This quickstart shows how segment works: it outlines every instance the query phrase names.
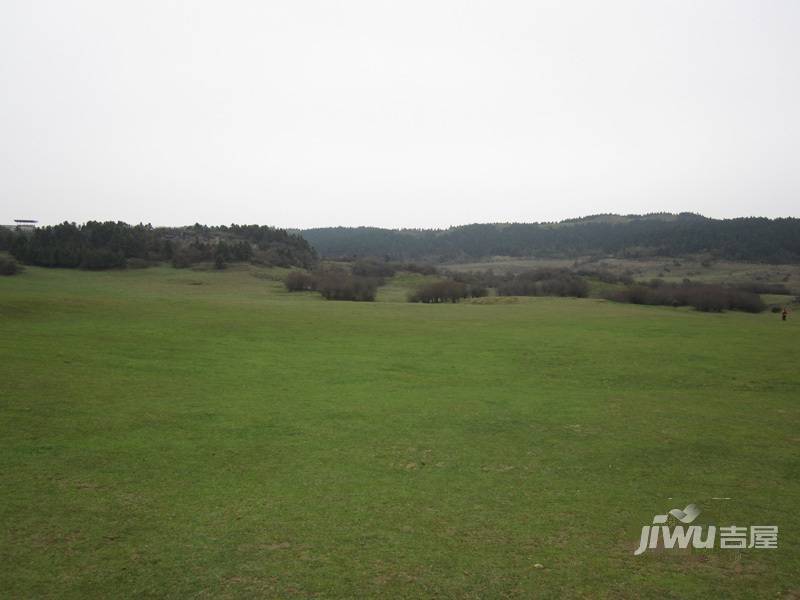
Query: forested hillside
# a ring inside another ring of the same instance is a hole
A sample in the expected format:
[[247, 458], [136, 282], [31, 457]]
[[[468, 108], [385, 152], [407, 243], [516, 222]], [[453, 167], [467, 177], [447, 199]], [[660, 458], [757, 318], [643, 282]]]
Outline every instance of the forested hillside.
[[392, 230], [368, 227], [350, 228], [339, 227], [303, 230], [302, 234], [324, 257], [380, 256], [395, 260], [427, 259], [432, 260], [474, 259], [492, 256], [515, 256], [572, 257], [591, 254], [622, 257], [667, 256], [706, 253], [721, 259], [766, 262], [800, 262], [800, 219], [792, 218], [769, 219], [762, 218], [711, 219], [684, 212], [678, 215], [662, 214], [639, 216], [603, 215], [554, 223], [473, 224], [441, 230]]

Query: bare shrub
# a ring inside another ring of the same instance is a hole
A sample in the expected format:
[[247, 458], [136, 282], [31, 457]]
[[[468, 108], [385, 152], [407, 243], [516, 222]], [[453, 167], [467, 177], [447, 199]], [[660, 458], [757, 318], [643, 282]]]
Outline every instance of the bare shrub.
[[325, 299], [330, 300], [374, 301], [381, 279], [353, 275], [342, 269], [328, 269], [315, 274], [315, 282], [316, 288]]
[[743, 283], [736, 286], [737, 289], [748, 292], [759, 294], [789, 295], [791, 292], [784, 284], [775, 284], [759, 282], [750, 282], [748, 283]]
[[403, 263], [398, 266], [398, 270], [425, 275], [436, 275], [437, 271], [436, 267], [427, 264], [409, 263]]
[[524, 271], [501, 282], [497, 287], [498, 295], [507, 296], [565, 296], [584, 297], [588, 296], [589, 288], [585, 280], [570, 271], [563, 269], [536, 269], [534, 270]]
[[761, 299], [760, 295], [725, 286], [687, 282], [679, 285], [660, 282], [651, 282], [651, 285], [636, 285], [612, 292], [606, 297], [614, 301], [648, 305], [685, 306], [691, 306], [698, 310], [706, 312], [720, 312], [724, 310], [735, 310], [756, 313], [766, 310], [766, 306]]
[[394, 263], [372, 259], [358, 259], [352, 266], [351, 270], [353, 275], [364, 277], [372, 277], [379, 278], [392, 277], [398, 269]]
[[14, 275], [20, 273], [23, 269], [21, 265], [17, 261], [12, 258], [0, 257], [0, 275], [5, 276], [9, 276]]
[[316, 282], [314, 276], [309, 273], [301, 271], [291, 271], [286, 277], [284, 284], [288, 292], [311, 291], [316, 290]]
[[424, 285], [415, 291], [409, 298], [409, 302], [436, 303], [450, 302], [455, 303], [468, 296], [469, 290], [466, 284], [452, 280], [442, 280]]
[[149, 260], [141, 258], [134, 257], [132, 258], [127, 258], [126, 265], [128, 269], [141, 269], [150, 267], [152, 263]]

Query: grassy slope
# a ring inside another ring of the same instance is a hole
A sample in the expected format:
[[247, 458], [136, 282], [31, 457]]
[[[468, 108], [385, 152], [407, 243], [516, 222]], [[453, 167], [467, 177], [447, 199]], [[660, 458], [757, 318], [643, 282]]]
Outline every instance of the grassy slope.
[[[99, 273], [33, 269], [20, 276], [0, 279], [0, 382], [0, 473], [0, 590], [12, 597], [168, 596], [489, 597], [509, 596], [710, 597], [800, 593], [797, 501], [800, 496], [797, 318], [782, 324], [775, 315], [703, 314], [687, 310], [619, 305], [594, 300], [534, 299], [508, 304], [417, 305], [389, 302], [365, 304], [325, 302], [310, 294], [287, 295], [276, 282], [240, 271], [198, 273], [168, 269]], [[633, 557], [640, 529], [653, 515], [693, 501], [702, 507], [702, 523], [780, 525], [779, 550], [664, 553]]]

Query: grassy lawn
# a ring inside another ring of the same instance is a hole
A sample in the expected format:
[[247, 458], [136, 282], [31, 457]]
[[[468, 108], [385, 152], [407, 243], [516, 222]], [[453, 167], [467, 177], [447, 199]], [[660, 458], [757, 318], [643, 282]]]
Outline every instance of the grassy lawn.
[[[800, 314], [783, 324], [777, 314], [704, 314], [690, 310], [613, 304], [606, 301], [544, 298], [442, 305], [404, 304], [403, 280], [391, 283], [375, 303], [328, 302], [311, 293], [286, 294], [277, 280], [282, 273], [247, 269], [201, 272], [163, 268], [97, 273], [29, 268], [22, 275], [0, 278], [0, 597], [283, 597], [624, 598], [795, 597], [800, 594], [800, 375], [797, 358]], [[656, 515], [694, 502], [702, 509], [699, 524], [780, 526], [778, 550], [657, 551], [634, 557], [641, 529]]]

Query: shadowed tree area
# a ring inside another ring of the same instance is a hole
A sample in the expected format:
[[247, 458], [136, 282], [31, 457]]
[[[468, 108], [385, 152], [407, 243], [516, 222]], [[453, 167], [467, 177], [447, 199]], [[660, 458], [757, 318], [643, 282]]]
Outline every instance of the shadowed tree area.
[[602, 215], [553, 223], [472, 224], [441, 230], [392, 230], [366, 227], [352, 228], [325, 228], [304, 230], [301, 234], [325, 257], [386, 256], [393, 260], [415, 260], [423, 258], [437, 260], [473, 259], [498, 255], [519, 257], [526, 256], [569, 257], [592, 254], [634, 258], [650, 256], [676, 256], [695, 253], [708, 253], [720, 259], [779, 263], [800, 261], [800, 218], [742, 218], [718, 220], [688, 213], [673, 215], [664, 213], [640, 216]]
[[7, 250], [20, 262], [37, 266], [94, 269], [123, 268], [127, 266], [146, 266], [152, 262], [171, 261], [176, 268], [188, 267], [199, 262], [213, 262], [218, 269], [230, 262], [250, 262], [273, 266], [310, 268], [318, 262], [316, 252], [303, 237], [273, 227], [253, 225], [209, 226], [197, 224], [193, 226], [176, 228], [157, 228], [147, 224], [130, 225], [123, 222], [104, 222], [90, 221], [81, 225], [67, 222], [54, 226], [38, 228], [30, 232], [4, 230], [0, 238], [0, 250]]

